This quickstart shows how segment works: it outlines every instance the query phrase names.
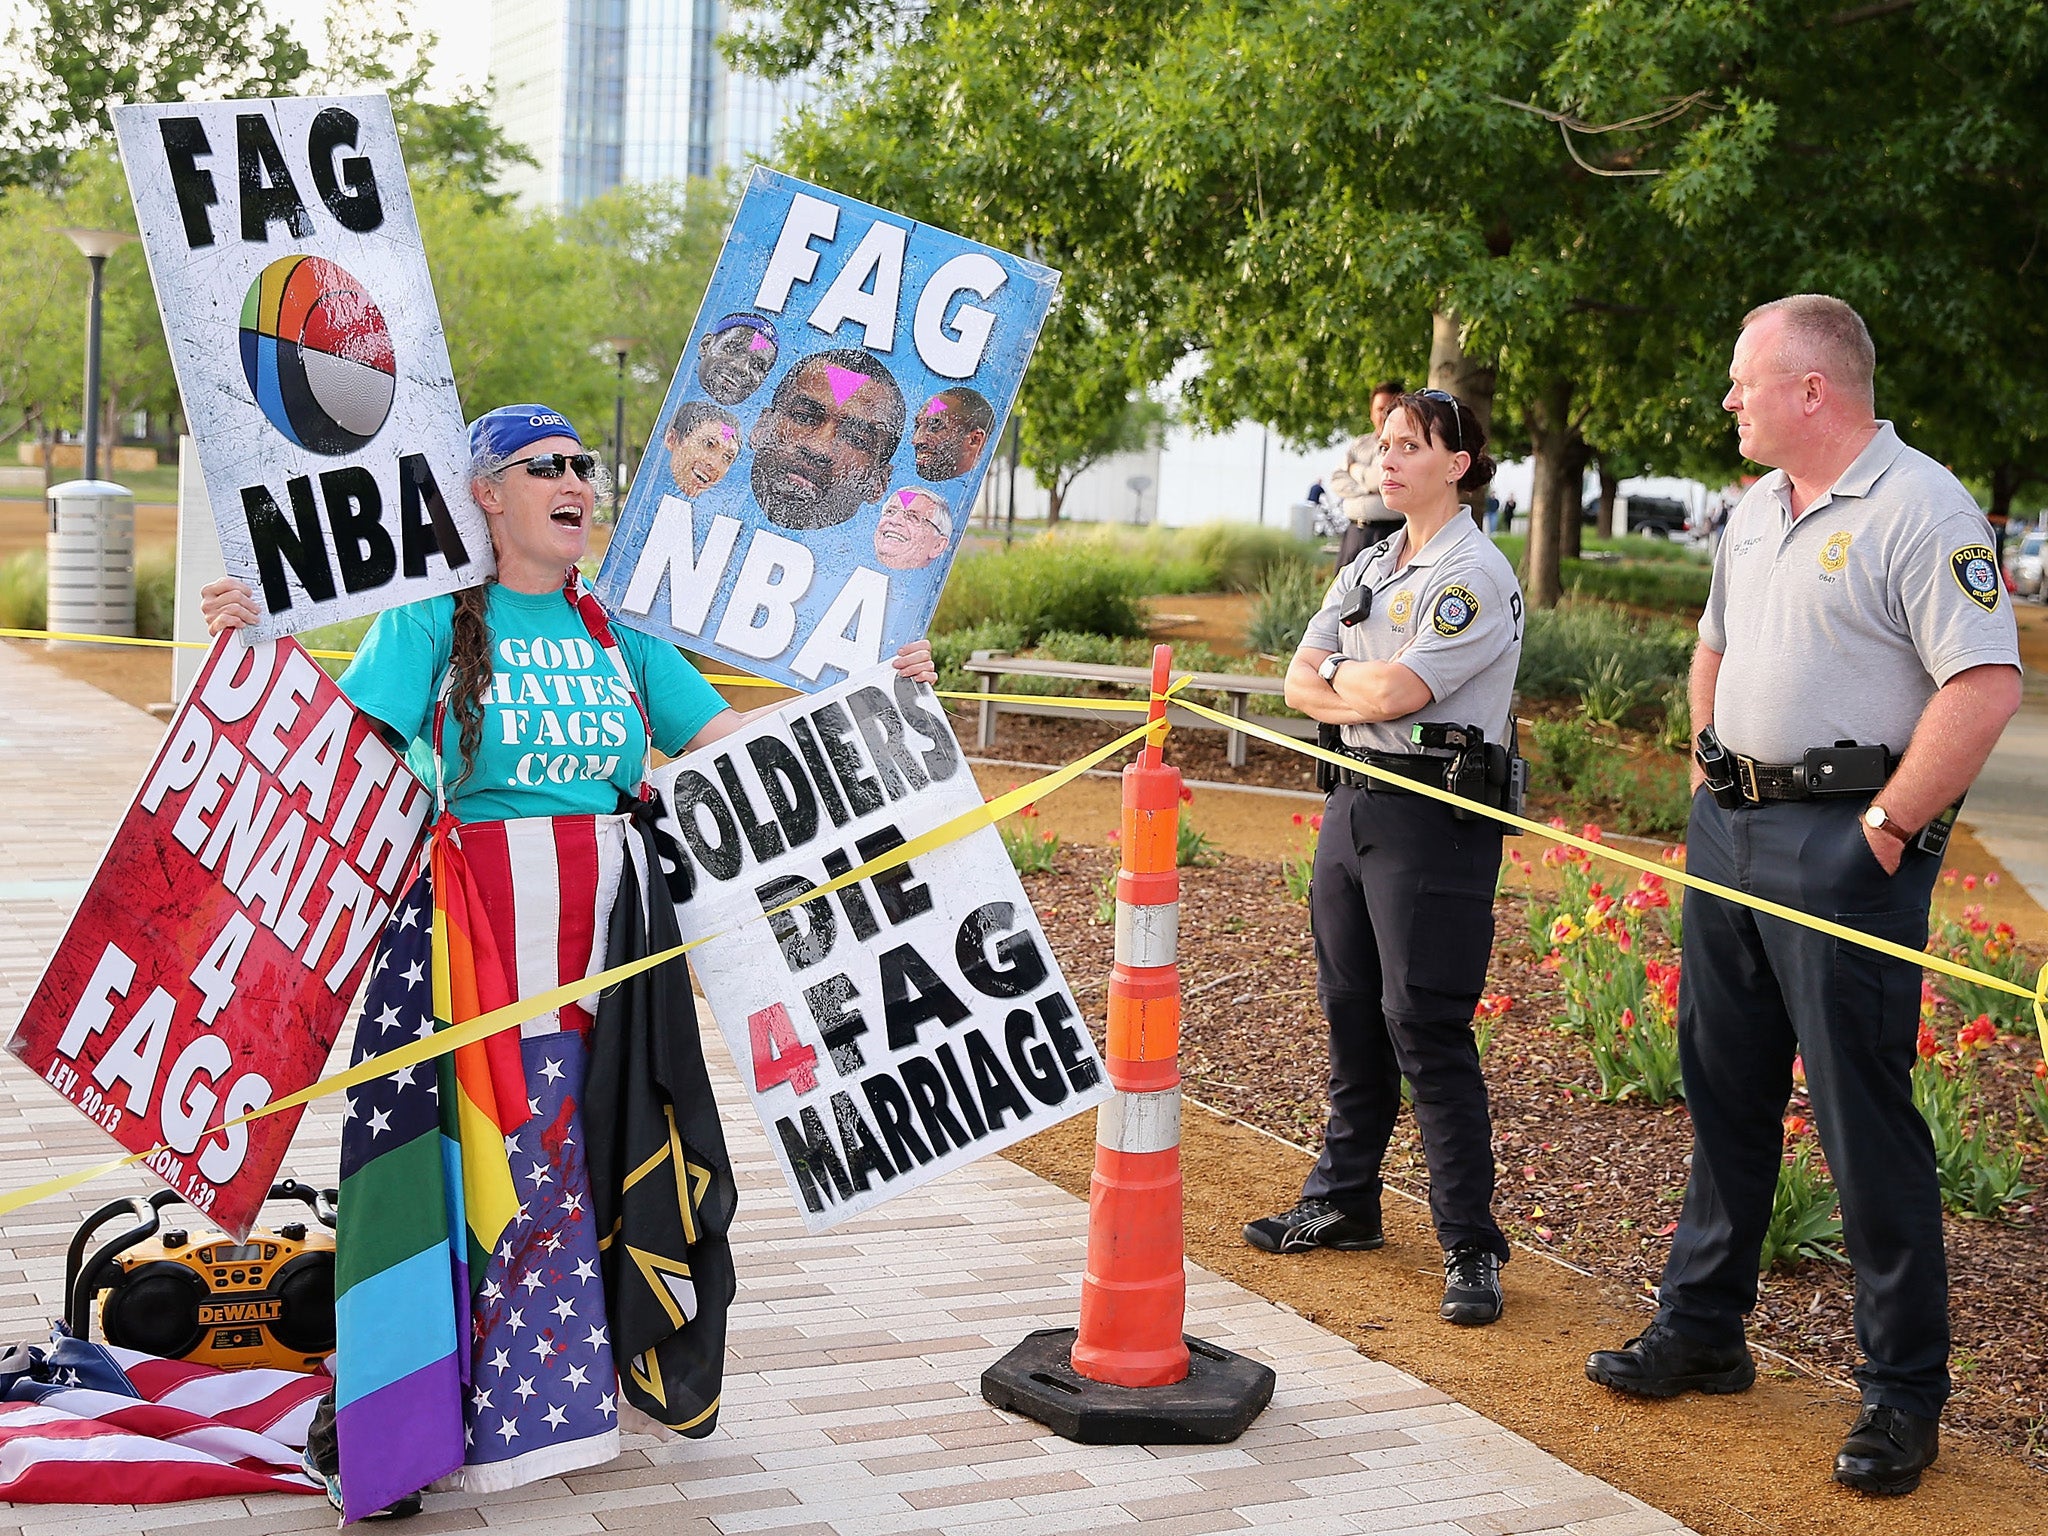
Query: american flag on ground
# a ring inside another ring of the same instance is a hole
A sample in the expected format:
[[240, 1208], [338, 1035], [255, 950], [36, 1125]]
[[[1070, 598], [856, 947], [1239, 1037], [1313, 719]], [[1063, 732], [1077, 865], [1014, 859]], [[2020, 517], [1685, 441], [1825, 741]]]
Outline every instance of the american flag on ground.
[[328, 1377], [262, 1369], [229, 1372], [72, 1338], [59, 1331], [48, 1349], [23, 1345], [0, 1355], [0, 1500], [29, 1503], [160, 1503], [194, 1498], [276, 1492], [318, 1493], [320, 1486], [298, 1469], [315, 1407], [330, 1385]]

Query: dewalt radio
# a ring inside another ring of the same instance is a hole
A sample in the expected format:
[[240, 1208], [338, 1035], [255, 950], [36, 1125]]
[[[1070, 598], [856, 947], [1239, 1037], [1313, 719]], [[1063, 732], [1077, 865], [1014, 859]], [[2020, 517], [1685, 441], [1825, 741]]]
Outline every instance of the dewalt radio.
[[[265, 1367], [306, 1372], [317, 1370], [335, 1347], [335, 1195], [287, 1178], [272, 1187], [269, 1199], [301, 1201], [318, 1224], [296, 1221], [255, 1228], [241, 1244], [220, 1231], [162, 1228], [162, 1211], [182, 1198], [172, 1190], [110, 1202], [85, 1220], [70, 1242], [66, 1264], [67, 1329], [77, 1338], [88, 1339], [93, 1305], [98, 1299], [102, 1336], [112, 1345], [226, 1369]], [[102, 1225], [124, 1214], [137, 1223], [84, 1257]]]

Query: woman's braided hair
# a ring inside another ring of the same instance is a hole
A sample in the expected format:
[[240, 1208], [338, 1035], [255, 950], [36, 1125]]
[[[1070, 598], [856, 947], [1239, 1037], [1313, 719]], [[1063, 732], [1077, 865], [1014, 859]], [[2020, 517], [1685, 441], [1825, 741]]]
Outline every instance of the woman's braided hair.
[[[482, 742], [484, 719], [484, 695], [493, 680], [492, 639], [487, 616], [488, 592], [494, 578], [456, 593], [451, 647], [449, 703], [459, 729], [458, 748], [461, 769], [448, 784], [451, 790], [465, 781], [473, 770]], [[502, 479], [507, 459], [482, 448], [472, 456], [469, 480], [496, 483]]]

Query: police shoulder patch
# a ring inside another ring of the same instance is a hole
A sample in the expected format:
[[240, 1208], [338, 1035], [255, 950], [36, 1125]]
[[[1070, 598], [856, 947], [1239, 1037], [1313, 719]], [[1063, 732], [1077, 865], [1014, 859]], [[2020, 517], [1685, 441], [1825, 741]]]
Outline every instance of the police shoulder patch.
[[1480, 603], [1475, 594], [1464, 586], [1454, 585], [1445, 588], [1437, 597], [1432, 612], [1432, 624], [1437, 633], [1446, 636], [1455, 636], [1468, 628], [1480, 611]]
[[1951, 557], [1952, 574], [1966, 596], [1988, 612], [1995, 611], [1999, 602], [2001, 583], [1994, 552], [1989, 546], [1971, 545], [1956, 550]]

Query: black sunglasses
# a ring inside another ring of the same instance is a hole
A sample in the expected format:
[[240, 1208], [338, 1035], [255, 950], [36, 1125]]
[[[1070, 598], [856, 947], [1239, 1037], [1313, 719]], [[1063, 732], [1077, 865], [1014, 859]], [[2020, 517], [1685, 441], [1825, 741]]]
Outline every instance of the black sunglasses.
[[1457, 438], [1457, 452], [1464, 452], [1460, 403], [1454, 395], [1441, 389], [1429, 388], [1415, 392], [1418, 398], [1444, 401], [1449, 405]]
[[557, 452], [532, 456], [507, 462], [505, 468], [524, 466], [528, 475], [537, 478], [552, 480], [561, 478], [565, 469], [573, 469], [577, 476], [586, 483], [593, 483], [597, 465], [596, 457], [588, 453], [565, 454]]

